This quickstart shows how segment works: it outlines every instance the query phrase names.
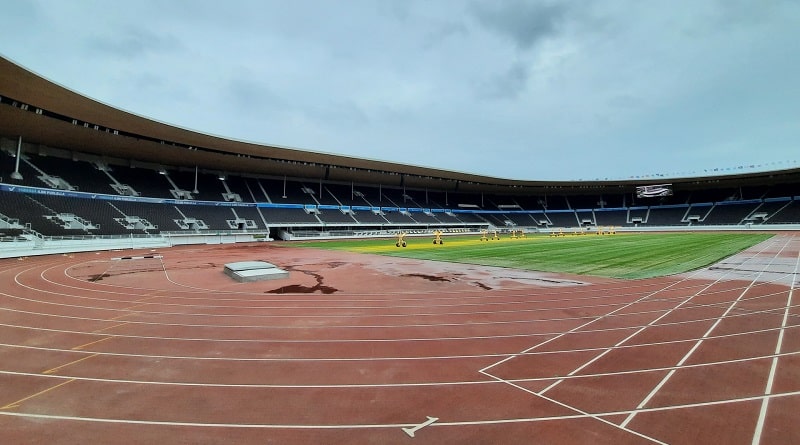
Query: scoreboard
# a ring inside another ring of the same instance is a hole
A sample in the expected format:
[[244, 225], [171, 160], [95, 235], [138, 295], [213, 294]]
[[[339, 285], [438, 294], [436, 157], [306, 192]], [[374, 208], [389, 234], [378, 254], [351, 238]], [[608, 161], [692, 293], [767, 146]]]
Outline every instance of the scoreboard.
[[639, 198], [664, 197], [673, 195], [672, 184], [661, 184], [655, 185], [636, 186], [636, 196]]

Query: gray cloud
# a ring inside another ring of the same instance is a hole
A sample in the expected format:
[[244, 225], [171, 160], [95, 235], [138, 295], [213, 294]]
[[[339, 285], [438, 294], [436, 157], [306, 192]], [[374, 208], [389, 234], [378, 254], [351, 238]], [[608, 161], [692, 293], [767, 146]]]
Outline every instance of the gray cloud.
[[744, 25], [757, 25], [767, 23], [774, 18], [775, 14], [780, 14], [782, 3], [787, 3], [780, 0], [761, 2], [754, 2], [746, 0], [718, 0], [712, 13], [715, 20], [716, 24], [721, 25], [737, 26]]
[[500, 1], [496, 2], [482, 2], [473, 4], [472, 12], [479, 23], [491, 31], [501, 35], [512, 40], [519, 49], [524, 50], [530, 49], [540, 41], [556, 34], [569, 9], [569, 4], [562, 2], [535, 2], [513, 1]]
[[132, 27], [128, 27], [116, 32], [93, 36], [87, 39], [86, 44], [89, 49], [121, 58], [133, 58], [142, 56], [149, 53], [158, 53], [175, 51], [180, 49], [181, 45], [178, 39], [169, 33], [159, 34], [146, 29]]
[[638, 174], [696, 171], [738, 165], [767, 165], [797, 159], [800, 123], [800, 60], [796, 56], [800, 34], [800, 1], [751, 2], [731, 0], [648, 2], [637, 0], [591, 1], [477, 0], [473, 2], [412, 0], [332, 2], [313, 0], [228, 0], [225, 4], [212, 0], [119, 0], [110, 8], [105, 0], [29, 0], [4, 2], [8, 25], [0, 28], [0, 53], [28, 68], [92, 98], [164, 122], [232, 138], [517, 179], [625, 178]]
[[525, 64], [521, 62], [516, 62], [506, 70], [482, 85], [478, 91], [479, 96], [491, 99], [515, 99], [524, 92], [530, 74], [529, 70]]
[[272, 90], [262, 82], [255, 78], [242, 75], [238, 75], [229, 80], [226, 86], [219, 95], [221, 100], [225, 101], [230, 105], [227, 107], [231, 112], [238, 113], [263, 113], [272, 114], [283, 111], [289, 111], [290, 107], [288, 102]]
[[468, 29], [463, 23], [449, 22], [436, 27], [434, 30], [427, 32], [423, 40], [423, 47], [427, 49], [434, 47], [446, 39], [457, 36], [463, 36], [469, 33]]

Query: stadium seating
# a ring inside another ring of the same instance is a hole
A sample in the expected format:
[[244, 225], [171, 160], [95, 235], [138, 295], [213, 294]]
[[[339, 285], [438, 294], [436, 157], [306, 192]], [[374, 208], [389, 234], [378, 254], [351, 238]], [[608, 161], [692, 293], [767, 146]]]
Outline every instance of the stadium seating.
[[772, 224], [797, 224], [800, 219], [800, 199], [795, 198], [795, 199], [789, 202], [784, 206], [780, 208], [773, 214], [768, 215], [768, 218], [763, 222], [768, 222]]
[[269, 177], [252, 177], [217, 172], [86, 158], [55, 149], [47, 153], [25, 152], [18, 167], [23, 180], [10, 179], [15, 163], [14, 154], [5, 149], [0, 154], [0, 177], [5, 188], [0, 191], [0, 216], [19, 222], [20, 228], [2, 229], [3, 236], [17, 236], [26, 230], [44, 236], [74, 236], [147, 234], [188, 231], [266, 231], [277, 227], [318, 229], [328, 227], [344, 230], [387, 228], [493, 226], [503, 229], [522, 227], [537, 229], [604, 226], [627, 227], [689, 227], [781, 224], [800, 224], [800, 184], [792, 183], [733, 188], [678, 190], [671, 196], [652, 199], [637, 198], [630, 193], [549, 194], [540, 196], [489, 194], [316, 181]]

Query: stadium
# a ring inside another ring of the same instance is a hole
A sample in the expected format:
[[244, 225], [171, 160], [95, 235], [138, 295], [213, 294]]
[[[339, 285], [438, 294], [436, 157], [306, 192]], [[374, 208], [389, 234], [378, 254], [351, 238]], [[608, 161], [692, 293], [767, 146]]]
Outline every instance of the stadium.
[[[800, 262], [800, 168], [728, 172], [681, 178], [645, 177], [625, 180], [549, 181], [515, 180], [243, 142], [186, 130], [123, 111], [78, 94], [3, 58], [0, 62], [0, 316], [0, 435], [9, 443], [151, 443], [775, 443], [796, 443], [800, 436], [794, 417], [800, 407], [798, 307], [793, 300]], [[469, 248], [503, 250], [516, 243], [531, 251], [551, 242], [636, 240], [632, 256], [651, 238], [719, 233], [755, 237], [712, 263], [688, 264], [684, 269], [631, 279], [618, 275], [506, 267], [502, 264], [460, 261]], [[234, 277], [236, 265], [247, 269], [255, 262], [280, 269], [280, 275]], [[364, 251], [325, 248], [346, 240], [365, 243]], [[434, 261], [445, 248], [454, 253], [443, 261]]]

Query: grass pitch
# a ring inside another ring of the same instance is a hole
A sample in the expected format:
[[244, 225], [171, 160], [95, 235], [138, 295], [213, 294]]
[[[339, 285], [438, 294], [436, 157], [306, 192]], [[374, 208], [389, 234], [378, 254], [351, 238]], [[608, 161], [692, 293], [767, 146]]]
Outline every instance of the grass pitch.
[[406, 237], [408, 247], [395, 247], [395, 239], [346, 240], [303, 242], [303, 246], [350, 251], [419, 259], [465, 263], [552, 272], [590, 275], [615, 278], [636, 279], [676, 274], [707, 266], [769, 238], [771, 234], [731, 233], [619, 233], [614, 235], [592, 235], [553, 237], [545, 235], [529, 235], [525, 238], [513, 239], [506, 234], [499, 240], [480, 241], [480, 235], [444, 237], [444, 245], [433, 245], [433, 237]]

